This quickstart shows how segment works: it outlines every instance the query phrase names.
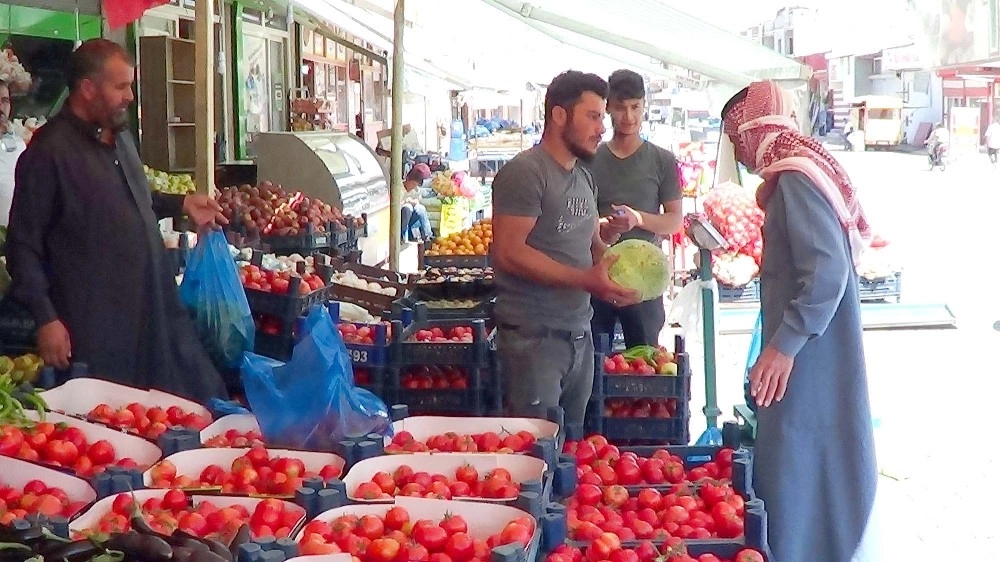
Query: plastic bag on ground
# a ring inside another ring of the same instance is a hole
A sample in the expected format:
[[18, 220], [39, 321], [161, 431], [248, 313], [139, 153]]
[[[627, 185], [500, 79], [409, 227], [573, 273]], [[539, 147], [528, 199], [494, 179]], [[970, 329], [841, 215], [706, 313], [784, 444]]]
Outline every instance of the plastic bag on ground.
[[268, 444], [277, 447], [325, 451], [332, 451], [339, 441], [374, 433], [385, 434], [390, 431], [391, 422], [386, 404], [377, 396], [354, 385], [352, 364], [347, 350], [325, 306], [317, 305], [310, 310], [304, 324], [301, 340], [294, 347], [290, 362], [284, 363], [250, 353], [245, 353], [241, 371], [247, 399]]
[[253, 350], [255, 326], [248, 303], [235, 263], [230, 255], [228, 243], [222, 231], [211, 231], [199, 237], [198, 242], [188, 259], [184, 277], [179, 289], [180, 299], [193, 315], [196, 328], [203, 344], [216, 365], [235, 367], [239, 365], [244, 352]]

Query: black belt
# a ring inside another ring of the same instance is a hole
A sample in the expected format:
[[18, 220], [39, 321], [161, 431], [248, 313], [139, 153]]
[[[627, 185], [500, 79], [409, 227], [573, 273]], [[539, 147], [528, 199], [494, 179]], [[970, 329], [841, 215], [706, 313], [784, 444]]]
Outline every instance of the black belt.
[[522, 335], [542, 338], [543, 337], [551, 337], [561, 339], [568, 341], [576, 341], [590, 336], [590, 330], [570, 330], [554, 329], [543, 326], [522, 326], [502, 323], [498, 323], [497, 327], [501, 330], [515, 331]]

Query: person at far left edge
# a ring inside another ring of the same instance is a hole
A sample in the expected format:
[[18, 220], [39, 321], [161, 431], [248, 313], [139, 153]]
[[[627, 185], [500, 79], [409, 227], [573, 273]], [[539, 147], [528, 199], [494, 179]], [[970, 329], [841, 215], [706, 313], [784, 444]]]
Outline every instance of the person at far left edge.
[[46, 364], [65, 370], [73, 361], [87, 363], [94, 376], [116, 382], [178, 394], [202, 402], [227, 395], [224, 383], [198, 339], [192, 320], [180, 301], [174, 273], [168, 269], [164, 245], [158, 227], [158, 219], [185, 214], [202, 229], [226, 222], [216, 201], [204, 195], [175, 196], [152, 192], [128, 127], [128, 108], [133, 101], [134, 66], [127, 52], [111, 41], [97, 39], [84, 42], [71, 56], [68, 70], [69, 96], [61, 112], [38, 131], [16, 167], [7, 251], [13, 297], [26, 306], [36, 320], [39, 352]]

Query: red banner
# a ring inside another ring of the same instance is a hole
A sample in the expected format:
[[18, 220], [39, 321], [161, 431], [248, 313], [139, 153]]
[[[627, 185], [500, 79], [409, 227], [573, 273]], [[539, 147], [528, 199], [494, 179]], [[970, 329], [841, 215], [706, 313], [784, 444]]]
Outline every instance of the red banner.
[[145, 11], [160, 5], [166, 4], [168, 0], [103, 0], [103, 12], [110, 28], [115, 29], [120, 28], [139, 19]]

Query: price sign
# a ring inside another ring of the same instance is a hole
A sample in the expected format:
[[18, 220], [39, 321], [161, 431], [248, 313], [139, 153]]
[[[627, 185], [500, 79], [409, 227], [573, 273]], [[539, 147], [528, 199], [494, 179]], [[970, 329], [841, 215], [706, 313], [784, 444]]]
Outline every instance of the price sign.
[[369, 362], [368, 351], [352, 348], [348, 348], [349, 354], [353, 363], [363, 364], [367, 364]]
[[453, 203], [444, 203], [441, 207], [441, 216], [439, 228], [441, 237], [445, 237], [465, 229], [469, 216], [469, 200], [464, 198], [459, 198]]

